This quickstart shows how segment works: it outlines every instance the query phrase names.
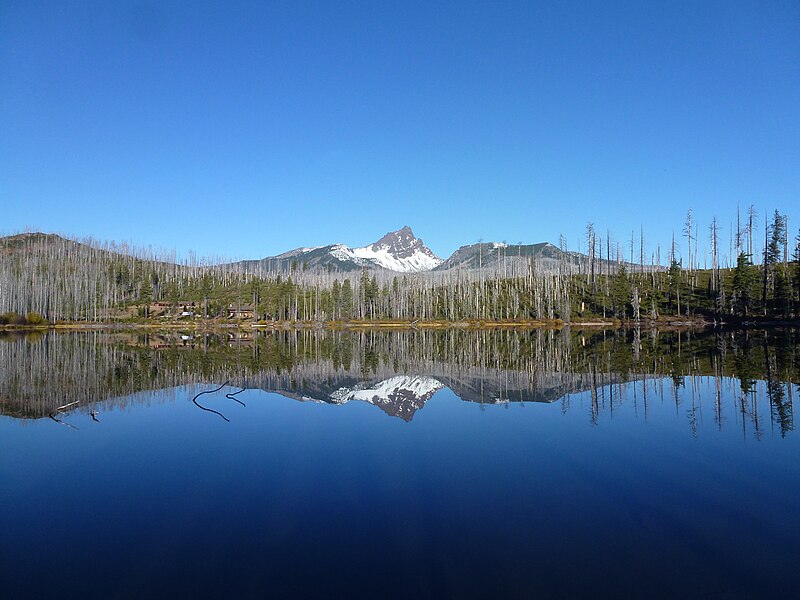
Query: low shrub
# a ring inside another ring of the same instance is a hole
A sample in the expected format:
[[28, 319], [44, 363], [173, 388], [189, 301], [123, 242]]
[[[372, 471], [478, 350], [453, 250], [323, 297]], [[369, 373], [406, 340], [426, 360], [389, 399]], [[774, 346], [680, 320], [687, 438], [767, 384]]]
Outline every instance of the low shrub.
[[47, 325], [47, 319], [40, 314], [35, 312], [29, 312], [26, 317], [15, 312], [11, 311], [11, 312], [0, 313], [0, 326], [7, 325], [23, 326], [26, 325]]
[[28, 324], [33, 325], [43, 325], [47, 324], [47, 319], [39, 313], [33, 312], [29, 312], [26, 317]]

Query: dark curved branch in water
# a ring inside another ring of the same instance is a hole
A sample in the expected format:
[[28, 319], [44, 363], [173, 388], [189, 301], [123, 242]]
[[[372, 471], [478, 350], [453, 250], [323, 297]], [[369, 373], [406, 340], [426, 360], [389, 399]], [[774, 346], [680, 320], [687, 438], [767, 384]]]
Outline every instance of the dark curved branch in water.
[[234, 397], [235, 396], [245, 391], [246, 389], [247, 388], [243, 388], [239, 390], [239, 391], [231, 393], [226, 394], [226, 398], [233, 400], [237, 402], [243, 406], [247, 405], [243, 402]]
[[[67, 426], [73, 429], [78, 430], [79, 428], [56, 417], [57, 414], [59, 414], [58, 408], [56, 411], [49, 413], [49, 417], [57, 423], [62, 425]], [[70, 414], [66, 411], [63, 415], [67, 416]]]
[[66, 409], [79, 403], [79, 401], [74, 401], [58, 407], [54, 411], [50, 412], [48, 416], [54, 421], [62, 425], [78, 430], [79, 428], [56, 417], [56, 415], [62, 414], [65, 416], [69, 416], [69, 412]]
[[203, 406], [198, 403], [197, 400], [198, 397], [204, 394], [208, 394], [217, 392], [224, 388], [229, 382], [227, 381], [217, 388], [216, 389], [204, 391], [197, 394], [191, 401], [199, 408], [205, 411], [214, 413], [218, 415], [222, 418], [227, 422], [231, 422], [223, 414], [217, 411]]

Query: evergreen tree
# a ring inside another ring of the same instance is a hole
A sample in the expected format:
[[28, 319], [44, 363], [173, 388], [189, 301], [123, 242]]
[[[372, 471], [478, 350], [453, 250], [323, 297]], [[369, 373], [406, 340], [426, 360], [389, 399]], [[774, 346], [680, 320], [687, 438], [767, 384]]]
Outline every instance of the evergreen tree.
[[[764, 253], [764, 264], [762, 298], [763, 307], [766, 313], [771, 304], [774, 309], [780, 310], [779, 304], [782, 300], [785, 304], [786, 286], [784, 280], [777, 283], [780, 287], [779, 292], [783, 297], [779, 299], [775, 296], [776, 281], [779, 277], [777, 267], [781, 261], [782, 249], [785, 243], [786, 225], [786, 218], [780, 214], [778, 210], [775, 210], [772, 225], [767, 227], [765, 233], [767, 238]], [[769, 302], [770, 291], [772, 292], [773, 302]]]
[[680, 302], [681, 284], [681, 264], [673, 258], [668, 273], [668, 301], [671, 306], [675, 307], [676, 311], [676, 314], [680, 314], [681, 306]]
[[345, 278], [341, 288], [340, 307], [341, 317], [347, 319], [352, 318], [353, 302], [354, 299], [352, 286], [349, 278]]
[[619, 318], [625, 318], [627, 315], [627, 306], [629, 301], [632, 296], [630, 283], [625, 266], [622, 262], [618, 268], [613, 280], [612, 289], [612, 296], [613, 308], [615, 315]]
[[153, 297], [153, 290], [150, 277], [146, 275], [143, 279], [140, 287], [139, 298], [141, 316], [149, 317], [150, 311], [150, 307]]
[[743, 252], [740, 252], [737, 258], [737, 265], [734, 271], [733, 282], [733, 303], [735, 314], [742, 316], [748, 316], [752, 306], [752, 302], [753, 286], [756, 280], [756, 274], [750, 260], [749, 256]]

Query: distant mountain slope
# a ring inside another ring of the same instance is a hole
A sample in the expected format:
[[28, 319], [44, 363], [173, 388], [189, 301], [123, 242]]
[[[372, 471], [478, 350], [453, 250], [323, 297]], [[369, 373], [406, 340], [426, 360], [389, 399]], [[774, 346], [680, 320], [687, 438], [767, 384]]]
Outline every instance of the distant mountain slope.
[[347, 247], [340, 244], [334, 244], [325, 246], [306, 248], [300, 248], [288, 251], [278, 255], [257, 260], [246, 260], [233, 263], [232, 266], [239, 267], [248, 272], [266, 271], [271, 272], [291, 271], [300, 269], [307, 270], [357, 271], [368, 264], [355, 261], [346, 251]]
[[[552, 263], [554, 264], [564, 256], [562, 250], [552, 244], [546, 242], [526, 245], [510, 245], [494, 242], [481, 243], [462, 246], [438, 266], [436, 270], [446, 270], [456, 268], [469, 269], [492, 268], [506, 261], [512, 261], [516, 259], [527, 259], [532, 258], [543, 261], [543, 264]], [[574, 253], [567, 253], [571, 258]]]

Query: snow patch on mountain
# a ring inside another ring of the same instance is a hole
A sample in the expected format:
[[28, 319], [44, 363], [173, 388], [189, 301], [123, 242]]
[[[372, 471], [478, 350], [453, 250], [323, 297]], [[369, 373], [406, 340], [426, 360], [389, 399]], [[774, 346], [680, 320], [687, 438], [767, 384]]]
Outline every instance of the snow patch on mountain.
[[276, 256], [275, 258], [281, 259], [290, 258], [296, 257], [301, 255], [318, 249], [324, 246], [318, 246], [316, 247], [303, 247], [294, 249], [283, 253]]
[[443, 262], [442, 260], [423, 251], [417, 250], [405, 257], [401, 258], [392, 253], [389, 248], [384, 246], [377, 248], [374, 245], [366, 247], [353, 249], [352, 252], [355, 257], [368, 260], [384, 268], [395, 271], [402, 272], [414, 272], [431, 270]]
[[340, 261], [350, 261], [363, 266], [367, 266], [371, 263], [355, 255], [354, 250], [342, 244], [336, 244], [330, 249], [329, 254]]

